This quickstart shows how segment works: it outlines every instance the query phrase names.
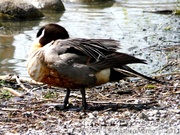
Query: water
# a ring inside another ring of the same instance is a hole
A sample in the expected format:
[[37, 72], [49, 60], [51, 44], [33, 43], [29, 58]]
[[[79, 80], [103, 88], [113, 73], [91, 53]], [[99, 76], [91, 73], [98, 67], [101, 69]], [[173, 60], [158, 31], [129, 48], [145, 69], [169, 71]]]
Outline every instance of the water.
[[[15, 22], [9, 21], [0, 21], [1, 24], [3, 24], [4, 28], [0, 29], [0, 75], [8, 74], [9, 73], [14, 73], [24, 77], [28, 76], [26, 68], [26, 64], [27, 54], [32, 42], [35, 38], [37, 32], [40, 27], [48, 23], [57, 23], [63, 26], [68, 30], [71, 37], [94, 38], [110, 38], [122, 41], [121, 42], [121, 51], [127, 53], [132, 54], [140, 58], [146, 59], [149, 65], [144, 65], [132, 66], [139, 71], [144, 73], [149, 74], [157, 70], [167, 63], [166, 54], [161, 49], [161, 47], [177, 43], [179, 43], [180, 32], [180, 20], [178, 16], [172, 15], [152, 14], [154, 13], [142, 12], [144, 11], [156, 9], [174, 9], [178, 4], [176, 0], [172, 1], [164, 0], [159, 2], [152, 0], [139, 0], [138, 2], [134, 0], [118, 0], [115, 2], [104, 2], [100, 4], [94, 3], [94, 4], [66, 2], [64, 4], [67, 10], [63, 13], [45, 13], [45, 18], [38, 20], [19, 21]], [[155, 49], [150, 48], [155, 45]], [[170, 29], [166, 30], [169, 26]]]

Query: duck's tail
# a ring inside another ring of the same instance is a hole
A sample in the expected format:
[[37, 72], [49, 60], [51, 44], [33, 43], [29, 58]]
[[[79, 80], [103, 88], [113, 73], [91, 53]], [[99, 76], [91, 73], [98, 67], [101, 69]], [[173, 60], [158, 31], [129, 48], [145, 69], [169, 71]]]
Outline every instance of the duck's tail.
[[124, 65], [124, 66], [119, 67], [121, 68], [114, 68], [114, 70], [120, 73], [121, 74], [123, 74], [120, 76], [124, 75], [124, 77], [139, 77], [144, 78], [148, 80], [156, 82], [161, 84], [165, 84], [165, 82], [163, 81], [158, 80], [147, 76], [140, 73], [134, 70], [129, 67]]

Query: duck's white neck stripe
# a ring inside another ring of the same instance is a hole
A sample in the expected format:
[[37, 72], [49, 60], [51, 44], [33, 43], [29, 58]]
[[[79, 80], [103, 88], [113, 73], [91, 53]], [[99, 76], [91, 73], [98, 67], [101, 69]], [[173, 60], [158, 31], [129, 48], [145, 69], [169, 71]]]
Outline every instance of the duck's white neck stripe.
[[45, 29], [43, 29], [41, 35], [38, 37], [39, 39], [44, 36], [45, 32]]

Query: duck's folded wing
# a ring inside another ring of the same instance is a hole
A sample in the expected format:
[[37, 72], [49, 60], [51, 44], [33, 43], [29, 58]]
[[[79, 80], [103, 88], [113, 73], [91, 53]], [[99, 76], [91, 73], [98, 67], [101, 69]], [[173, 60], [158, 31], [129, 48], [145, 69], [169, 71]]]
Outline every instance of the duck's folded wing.
[[90, 67], [91, 65], [94, 69], [98, 70], [102, 70], [108, 68], [121, 68], [123, 65], [137, 63], [141, 63], [146, 64], [145, 60], [137, 58], [136, 58], [133, 56], [123, 53], [118, 52], [114, 52], [108, 55], [106, 55], [106, 58], [102, 59], [101, 59], [98, 61], [96, 61], [90, 64]]
[[62, 53], [68, 53], [66, 52], [73, 53], [74, 53], [87, 56], [87, 57], [92, 58], [96, 60], [99, 60], [101, 58], [105, 58], [107, 54], [108, 54], [117, 50], [119, 47], [120, 46], [118, 41], [109, 39], [86, 39], [76, 38], [76, 39], [58, 40], [53, 43], [54, 46], [56, 46], [56, 50], [58, 50], [60, 55]]
[[[145, 61], [141, 59], [135, 58], [135, 57], [124, 53], [116, 52], [116, 50], [118, 47], [118, 42], [117, 44], [115, 40], [106, 39], [108, 40], [96, 39], [70, 39], [66, 40], [58, 40], [48, 46], [46, 50], [48, 58], [52, 60], [57, 60], [55, 61], [59, 60], [55, 58], [55, 55], [57, 55], [57, 57], [61, 56], [61, 57], [68, 53], [74, 55], [72, 54], [79, 56], [84, 57], [88, 60], [86, 61], [81, 61], [81, 59], [80, 59], [71, 58], [75, 60], [71, 60], [74, 63], [84, 64], [86, 65], [87, 64], [98, 71], [109, 68], [117, 68], [123, 65], [134, 63], [145, 63]], [[71, 61], [70, 60], [66, 60], [66, 62], [69, 61]], [[67, 58], [63, 57], [64, 60]]]

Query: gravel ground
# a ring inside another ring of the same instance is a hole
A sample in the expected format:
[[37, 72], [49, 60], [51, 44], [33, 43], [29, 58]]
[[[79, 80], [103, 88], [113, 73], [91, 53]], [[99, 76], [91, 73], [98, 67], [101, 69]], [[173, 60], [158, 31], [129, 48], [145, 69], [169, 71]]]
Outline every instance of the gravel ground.
[[[41, 84], [33, 84], [22, 79], [2, 79], [0, 75], [0, 135], [20, 134], [27, 135], [50, 135], [65, 134], [74, 135], [79, 134], [86, 135], [96, 134], [105, 135], [138, 135], [142, 134], [151, 135], [176, 135], [180, 134], [180, 58], [180, 48], [179, 44], [174, 46], [168, 46], [161, 48], [165, 53], [169, 62], [156, 72], [156, 74], [163, 74], [155, 77], [158, 79], [166, 82], [164, 85], [137, 78], [129, 78], [126, 80], [122, 80], [118, 83], [110, 83], [86, 90], [86, 95], [89, 107], [86, 111], [80, 111], [81, 101], [81, 96], [79, 91], [74, 91], [71, 93], [70, 104], [70, 108], [66, 110], [57, 110], [55, 106], [63, 103], [63, 101], [66, 91], [63, 89], [51, 87]], [[23, 96], [24, 97], [15, 96], [17, 93], [12, 94], [8, 91], [13, 90], [19, 94], [26, 93], [25, 89], [34, 90], [31, 92]]]
[[[55, 109], [55, 105], [62, 104], [65, 93], [65, 90], [58, 88], [50, 88], [45, 85], [34, 85], [27, 83], [23, 83], [26, 88], [32, 88], [34, 89], [33, 93], [26, 95], [22, 98], [13, 96], [9, 98], [1, 91], [1, 99], [0, 103], [1, 108], [0, 113], [0, 134], [4, 134], [8, 135], [10, 134], [41, 135], [50, 134], [54, 135], [59, 134], [83, 134], [81, 135], [90, 134], [100, 134], [104, 135], [111, 134], [125, 135], [130, 134], [137, 135], [141, 134], [152, 135], [162, 135], [166, 134], [169, 135], [180, 134], [180, 86], [179, 82], [180, 78], [179, 72], [166, 75], [156, 77], [167, 82], [165, 85], [159, 84], [140, 79], [130, 79], [116, 83], [109, 83], [105, 85], [90, 89], [87, 89], [87, 100], [90, 107], [85, 111], [79, 111], [79, 106], [81, 106], [81, 97], [78, 91], [73, 91], [70, 100], [70, 108], [62, 111]], [[6, 87], [11, 87], [19, 92], [23, 92], [21, 87], [17, 83], [16, 81], [0, 81], [2, 91]]]
[[[64, 110], [59, 110], [55, 109], [55, 105], [62, 104], [66, 91], [63, 89], [51, 87], [52, 88], [45, 86], [47, 85], [33, 84], [21, 81], [26, 88], [35, 90], [33, 92], [26, 95], [22, 98], [9, 93], [9, 89], [12, 89], [20, 93], [25, 93], [24, 89], [17, 80], [4, 80], [0, 79], [0, 135], [20, 134], [27, 135], [52, 135], [65, 134], [74, 135], [78, 134], [87, 135], [95, 134], [106, 135], [139, 135], [143, 134], [150, 135], [180, 135], [180, 52], [179, 37], [172, 34], [179, 31], [179, 21], [177, 16], [177, 19], [172, 19], [172, 22], [168, 22], [151, 26], [148, 30], [141, 26], [144, 31], [155, 29], [160, 29], [165, 28], [165, 33], [153, 32], [152, 37], [145, 37], [148, 43], [156, 46], [152, 46], [147, 50], [151, 50], [147, 56], [153, 59], [154, 51], [163, 51], [164, 56], [166, 56], [167, 64], [162, 66], [155, 74], [157, 79], [166, 81], [167, 83], [163, 85], [136, 78], [132, 78], [116, 83], [109, 83], [95, 88], [87, 89], [86, 94], [89, 107], [86, 111], [79, 111], [79, 106], [81, 106], [81, 96], [79, 91], [73, 91], [71, 94], [70, 103], [70, 109]], [[172, 31], [167, 34], [168, 28]], [[143, 50], [138, 52], [144, 54]], [[159, 42], [159, 47], [155, 44]], [[172, 24], [173, 28], [168, 24]], [[133, 38], [127, 34], [129, 38]]]
[[[50, 135], [67, 134], [71, 135], [82, 134], [94, 135], [98, 134], [103, 135], [139, 135], [143, 134], [150, 135], [176, 135], [180, 134], [180, 53], [180, 45], [176, 44], [177, 45], [165, 46], [161, 47], [167, 57], [167, 64], [154, 73], [157, 79], [167, 82], [164, 84], [159, 84], [142, 79], [136, 78], [129, 78], [123, 81], [122, 80], [118, 83], [110, 83], [86, 90], [86, 95], [89, 107], [85, 112], [80, 110], [79, 106], [81, 106], [81, 96], [79, 91], [74, 91], [71, 93], [70, 104], [70, 108], [66, 110], [56, 110], [55, 105], [62, 104], [66, 91], [63, 89], [52, 87], [48, 87], [45, 85], [39, 84], [35, 84], [19, 79], [14, 80], [8, 79], [0, 79], [0, 135], [20, 134], [27, 135]], [[10, 90], [14, 90], [19, 93], [26, 93], [25, 88], [30, 89], [34, 91], [21, 97], [15, 96], [8, 91]], [[150, 49], [156, 49], [156, 47], [151, 47]]]

